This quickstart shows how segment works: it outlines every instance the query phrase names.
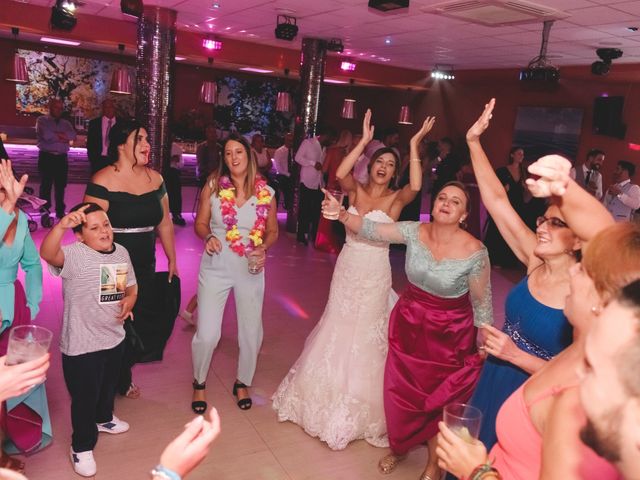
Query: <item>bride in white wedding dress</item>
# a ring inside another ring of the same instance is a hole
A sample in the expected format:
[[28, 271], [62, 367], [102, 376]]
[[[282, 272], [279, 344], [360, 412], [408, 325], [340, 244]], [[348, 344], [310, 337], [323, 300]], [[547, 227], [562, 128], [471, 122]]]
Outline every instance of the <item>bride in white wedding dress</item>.
[[[279, 421], [291, 421], [301, 426], [308, 434], [325, 442], [333, 450], [343, 450], [352, 440], [363, 439], [377, 447], [388, 447], [383, 402], [383, 376], [388, 344], [387, 337], [388, 318], [397, 298], [391, 287], [391, 269], [389, 261], [388, 244], [368, 241], [350, 233], [347, 228], [346, 243], [338, 257], [331, 283], [328, 301], [321, 319], [306, 340], [303, 351], [273, 395], [273, 407], [277, 412]], [[429, 116], [410, 143], [410, 183], [402, 189], [394, 191], [388, 187], [395, 179], [400, 163], [394, 148], [382, 148], [374, 153], [369, 164], [369, 182], [364, 186], [355, 181], [351, 172], [357, 160], [373, 137], [374, 127], [370, 125], [371, 113], [369, 109], [364, 118], [362, 140], [343, 160], [337, 171], [337, 176], [344, 191], [349, 195], [350, 213], [364, 216], [378, 222], [392, 222], [397, 220], [403, 207], [413, 199], [421, 187], [423, 170], [418, 154], [419, 144], [432, 127], [435, 119]]]

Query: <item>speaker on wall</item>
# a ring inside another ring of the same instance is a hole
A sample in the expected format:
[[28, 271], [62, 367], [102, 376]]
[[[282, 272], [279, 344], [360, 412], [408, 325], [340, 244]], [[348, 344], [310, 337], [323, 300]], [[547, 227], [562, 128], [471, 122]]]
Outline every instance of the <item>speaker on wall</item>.
[[624, 139], [626, 131], [626, 126], [623, 122], [624, 96], [613, 96], [611, 97], [597, 97], [594, 102], [593, 129], [594, 133], [617, 138]]

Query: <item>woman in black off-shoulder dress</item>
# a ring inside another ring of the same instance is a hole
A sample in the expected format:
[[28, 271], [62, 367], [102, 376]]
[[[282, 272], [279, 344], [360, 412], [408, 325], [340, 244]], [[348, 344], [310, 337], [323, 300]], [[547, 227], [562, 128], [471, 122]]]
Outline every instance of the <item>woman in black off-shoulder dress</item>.
[[[153, 339], [158, 333], [157, 319], [153, 313], [158, 299], [154, 298], [156, 232], [168, 260], [169, 279], [177, 274], [174, 231], [169, 212], [166, 191], [161, 175], [148, 167], [149, 147], [146, 130], [134, 121], [119, 121], [110, 131], [109, 155], [114, 163], [98, 171], [88, 184], [84, 200], [100, 204], [107, 212], [114, 231], [114, 241], [124, 246], [129, 252], [138, 284], [138, 296], [133, 312], [135, 332], [143, 339]], [[118, 387], [118, 392], [131, 398], [137, 398], [140, 392], [132, 380], [131, 368], [140, 356], [127, 341]]]

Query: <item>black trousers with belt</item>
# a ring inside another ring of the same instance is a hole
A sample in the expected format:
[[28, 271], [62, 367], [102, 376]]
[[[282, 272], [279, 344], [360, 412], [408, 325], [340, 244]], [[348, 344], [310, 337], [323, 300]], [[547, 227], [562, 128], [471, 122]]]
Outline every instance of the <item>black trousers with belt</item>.
[[38, 170], [41, 176], [41, 181], [39, 193], [39, 197], [47, 202], [44, 207], [51, 208], [51, 195], [52, 185], [55, 189], [55, 210], [58, 218], [64, 216], [65, 211], [64, 194], [67, 183], [68, 169], [68, 165], [67, 154], [56, 154], [40, 150], [38, 160]]
[[106, 423], [112, 420], [116, 390], [116, 386], [124, 349], [124, 341], [114, 348], [92, 352], [75, 356], [62, 355], [62, 365], [65, 382], [71, 397], [72, 446], [75, 453], [93, 450], [97, 442], [98, 434], [97, 423]]
[[321, 205], [323, 198], [323, 194], [320, 189], [310, 189], [300, 182], [300, 201], [297, 231], [297, 239], [301, 241], [305, 240], [305, 236], [308, 235], [307, 239], [312, 242], [315, 240], [315, 236], [317, 232], [320, 215]]

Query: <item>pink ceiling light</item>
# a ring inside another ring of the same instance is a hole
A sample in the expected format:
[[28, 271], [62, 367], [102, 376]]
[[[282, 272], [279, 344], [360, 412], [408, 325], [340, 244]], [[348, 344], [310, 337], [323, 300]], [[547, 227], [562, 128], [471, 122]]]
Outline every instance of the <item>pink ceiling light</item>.
[[[110, 90], [111, 93], [129, 95], [133, 93], [133, 83], [128, 69], [125, 65], [116, 66], [116, 67], [112, 75]], [[124, 44], [119, 44], [118, 48], [121, 53], [123, 53], [125, 48]]]
[[[216, 81], [212, 80], [204, 80], [201, 86], [200, 95], [200, 100], [202, 103], [214, 105], [217, 101], [218, 90]], [[208, 62], [209, 66], [213, 66], [213, 58], [209, 57]]]
[[[291, 112], [292, 102], [290, 93], [284, 89], [284, 86], [282, 90], [277, 93], [276, 106], [276, 111], [281, 112]], [[285, 78], [288, 78], [290, 71], [288, 68], [285, 68], [284, 71]]]
[[356, 100], [349, 98], [344, 98], [341, 114], [341, 117], [345, 119], [355, 119], [355, 106]]
[[[29, 83], [29, 79], [26, 64], [26, 60], [18, 55], [17, 50], [14, 55], [12, 68], [6, 80], [16, 83], [23, 84]], [[19, 30], [16, 26], [12, 28], [12, 33], [16, 42], [18, 37]]]
[[401, 106], [398, 122], [399, 124], [408, 125], [412, 125], [413, 123], [411, 119], [411, 115], [410, 106], [406, 105]]

